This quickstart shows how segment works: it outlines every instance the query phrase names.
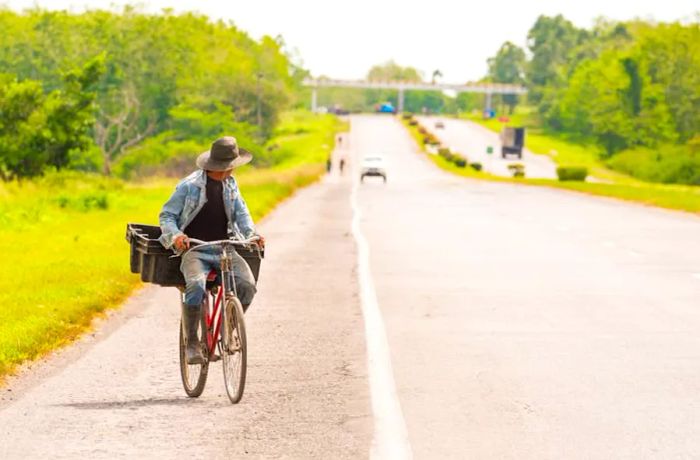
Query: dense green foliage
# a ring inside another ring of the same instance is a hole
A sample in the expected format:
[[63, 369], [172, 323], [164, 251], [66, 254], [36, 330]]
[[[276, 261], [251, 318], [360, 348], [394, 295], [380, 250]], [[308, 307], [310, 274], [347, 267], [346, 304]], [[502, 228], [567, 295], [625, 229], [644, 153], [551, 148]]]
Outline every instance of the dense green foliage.
[[700, 152], [683, 145], [663, 145], [656, 148], [641, 147], [624, 151], [614, 156], [606, 163], [614, 169], [634, 176], [647, 181], [663, 183], [682, 183], [696, 185], [700, 185]]
[[[532, 56], [525, 66], [525, 80], [529, 89], [529, 101], [536, 106], [540, 124], [547, 132], [582, 143], [599, 147], [609, 166], [644, 180], [698, 184], [700, 175], [700, 158], [692, 145], [697, 145], [700, 134], [700, 26], [697, 22], [687, 23], [612, 22], [600, 19], [590, 30], [580, 29], [561, 16], [552, 17], [540, 16], [528, 34], [528, 47]], [[494, 81], [513, 82], [504, 71], [498, 76], [493, 64], [489, 75]], [[508, 62], [503, 51], [513, 48], [507, 43], [489, 63]]]
[[[184, 127], [164, 132], [147, 140], [140, 145], [127, 151], [114, 165], [115, 175], [125, 179], [143, 178], [153, 176], [181, 177], [192, 171], [196, 154], [205, 151], [209, 146], [211, 140], [227, 133], [235, 133], [239, 143], [245, 147], [255, 145], [254, 132], [248, 124], [235, 122], [227, 113], [228, 108], [222, 105], [208, 114], [196, 110], [176, 111], [174, 122], [175, 126], [187, 125]], [[277, 168], [289, 166], [290, 161], [296, 162], [323, 163], [333, 143], [332, 133], [340, 129], [337, 117], [330, 115], [315, 115], [305, 111], [289, 111], [280, 115], [280, 122], [272, 132], [272, 137], [263, 145], [257, 146], [253, 159], [253, 166], [269, 168]], [[192, 133], [185, 138], [182, 132]]]
[[[587, 138], [593, 138], [611, 155], [627, 148], [638, 146], [653, 146], [676, 141], [686, 141], [700, 130], [700, 28], [677, 25], [661, 25], [654, 27], [644, 24], [630, 24], [624, 29], [618, 27], [600, 39], [600, 47], [594, 55], [578, 62], [575, 68], [568, 69], [570, 77], [565, 88], [557, 89], [549, 107], [540, 107], [547, 125]], [[619, 30], [629, 30], [623, 35]]]
[[393, 61], [389, 61], [385, 63], [373, 66], [368, 72], [367, 79], [369, 81], [394, 82], [398, 81], [407, 82], [420, 82], [424, 80], [420, 72], [416, 69], [412, 67], [404, 67]]
[[585, 31], [577, 29], [573, 24], [562, 16], [559, 15], [555, 17], [540, 16], [528, 33], [527, 39], [530, 52], [532, 56], [526, 67], [526, 76], [528, 83], [530, 100], [536, 103], [546, 103], [550, 96], [547, 92], [551, 89], [560, 87], [566, 83], [566, 74], [561, 72], [561, 67], [566, 66], [568, 62], [573, 49], [583, 42], [586, 36]]
[[[240, 133], [244, 140], [262, 142], [272, 133], [280, 112], [291, 104], [303, 73], [290, 63], [283, 51], [281, 40], [268, 37], [255, 41], [231, 24], [211, 21], [205, 17], [192, 14], [175, 15], [167, 11], [159, 15], [144, 14], [127, 7], [121, 14], [103, 11], [91, 11], [79, 14], [30, 10], [22, 14], [0, 9], [0, 69], [12, 75], [0, 79], [1, 137], [37, 120], [53, 125], [47, 129], [35, 130], [42, 139], [21, 140], [20, 147], [0, 145], [0, 162], [7, 175], [33, 175], [41, 165], [66, 166], [66, 156], [85, 169], [101, 168], [108, 174], [114, 162], [127, 150], [154, 136], [165, 142], [204, 138], [211, 132]], [[102, 62], [96, 81], [78, 77], [97, 56]], [[18, 105], [26, 109], [7, 122], [7, 108]], [[9, 158], [22, 149], [27, 166]], [[60, 116], [68, 126], [57, 126], [52, 114], [62, 112]]]
[[[489, 72], [488, 75], [490, 81], [501, 83], [520, 84], [524, 83], [524, 76], [526, 60], [525, 52], [520, 48], [510, 42], [505, 42], [494, 57], [488, 59]], [[501, 101], [507, 106], [511, 114], [518, 101], [518, 95], [509, 94], [500, 96]]]
[[95, 96], [94, 87], [104, 70], [103, 58], [99, 56], [86, 64], [84, 68], [67, 72], [62, 77], [62, 86], [47, 93], [40, 82], [32, 80], [18, 81], [16, 77], [8, 75], [0, 76], [0, 178], [6, 179], [26, 177], [38, 174], [48, 167], [60, 168], [69, 165], [72, 156], [90, 148], [92, 144], [89, 134], [94, 118], [93, 114]]

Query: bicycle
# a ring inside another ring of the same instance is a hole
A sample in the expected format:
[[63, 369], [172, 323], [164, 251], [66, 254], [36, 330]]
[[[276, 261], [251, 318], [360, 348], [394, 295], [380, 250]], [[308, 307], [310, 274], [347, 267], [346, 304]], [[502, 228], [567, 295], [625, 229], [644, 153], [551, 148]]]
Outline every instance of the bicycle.
[[237, 296], [232, 263], [235, 247], [254, 248], [260, 253], [260, 249], [255, 243], [260, 237], [254, 237], [246, 240], [220, 240], [208, 242], [190, 238], [191, 247], [182, 254], [209, 246], [220, 246], [222, 250], [220, 270], [220, 278], [214, 269], [207, 276], [207, 294], [202, 306], [198, 336], [205, 359], [204, 364], [187, 364], [186, 359], [186, 337], [182, 320], [180, 324], [179, 345], [179, 354], [181, 377], [186, 394], [190, 397], [197, 397], [201, 395], [206, 384], [210, 362], [222, 360], [225, 387], [230, 401], [235, 404], [241, 400], [245, 385], [247, 366], [247, 343], [243, 308]]

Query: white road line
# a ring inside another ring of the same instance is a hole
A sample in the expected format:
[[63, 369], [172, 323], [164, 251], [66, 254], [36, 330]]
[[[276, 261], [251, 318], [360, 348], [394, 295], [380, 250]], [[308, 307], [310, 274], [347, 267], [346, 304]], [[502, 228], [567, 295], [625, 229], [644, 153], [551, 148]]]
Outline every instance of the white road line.
[[358, 275], [361, 305], [364, 319], [367, 347], [369, 380], [374, 424], [374, 430], [370, 458], [375, 459], [412, 459], [412, 452], [400, 403], [396, 390], [390, 356], [389, 348], [382, 316], [378, 304], [369, 265], [369, 244], [360, 229], [360, 211], [357, 199], [358, 182], [353, 174], [353, 186], [351, 196], [351, 204], [353, 212], [352, 231], [358, 250]]

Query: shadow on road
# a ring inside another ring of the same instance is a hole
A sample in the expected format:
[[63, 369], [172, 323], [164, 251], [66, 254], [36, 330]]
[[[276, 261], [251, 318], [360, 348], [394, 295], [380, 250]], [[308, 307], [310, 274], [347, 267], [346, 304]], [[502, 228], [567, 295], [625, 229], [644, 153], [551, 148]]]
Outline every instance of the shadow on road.
[[174, 406], [195, 403], [196, 399], [181, 397], [179, 398], [156, 398], [125, 401], [82, 402], [78, 402], [53, 405], [56, 407], [70, 407], [80, 409], [86, 409], [91, 410], [98, 409], [107, 409], [109, 410], [123, 408], [134, 408], [152, 406]]

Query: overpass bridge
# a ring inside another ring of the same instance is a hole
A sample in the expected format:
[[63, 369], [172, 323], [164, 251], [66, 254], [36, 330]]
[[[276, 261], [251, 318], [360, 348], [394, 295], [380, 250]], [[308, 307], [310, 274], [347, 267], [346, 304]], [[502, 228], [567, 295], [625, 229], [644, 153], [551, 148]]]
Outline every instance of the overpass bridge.
[[325, 78], [314, 79], [308, 78], [304, 80], [303, 85], [312, 88], [311, 103], [312, 112], [317, 110], [317, 89], [325, 87], [371, 89], [392, 89], [398, 91], [398, 111], [402, 113], [404, 106], [404, 92], [410, 90], [418, 90], [441, 91], [450, 90], [457, 93], [464, 92], [480, 93], [486, 95], [486, 109], [491, 110], [491, 99], [493, 94], [507, 94], [522, 95], [527, 93], [527, 89], [521, 85], [497, 83], [477, 83], [457, 84], [441, 83], [382, 81], [350, 80], [329, 79]]

